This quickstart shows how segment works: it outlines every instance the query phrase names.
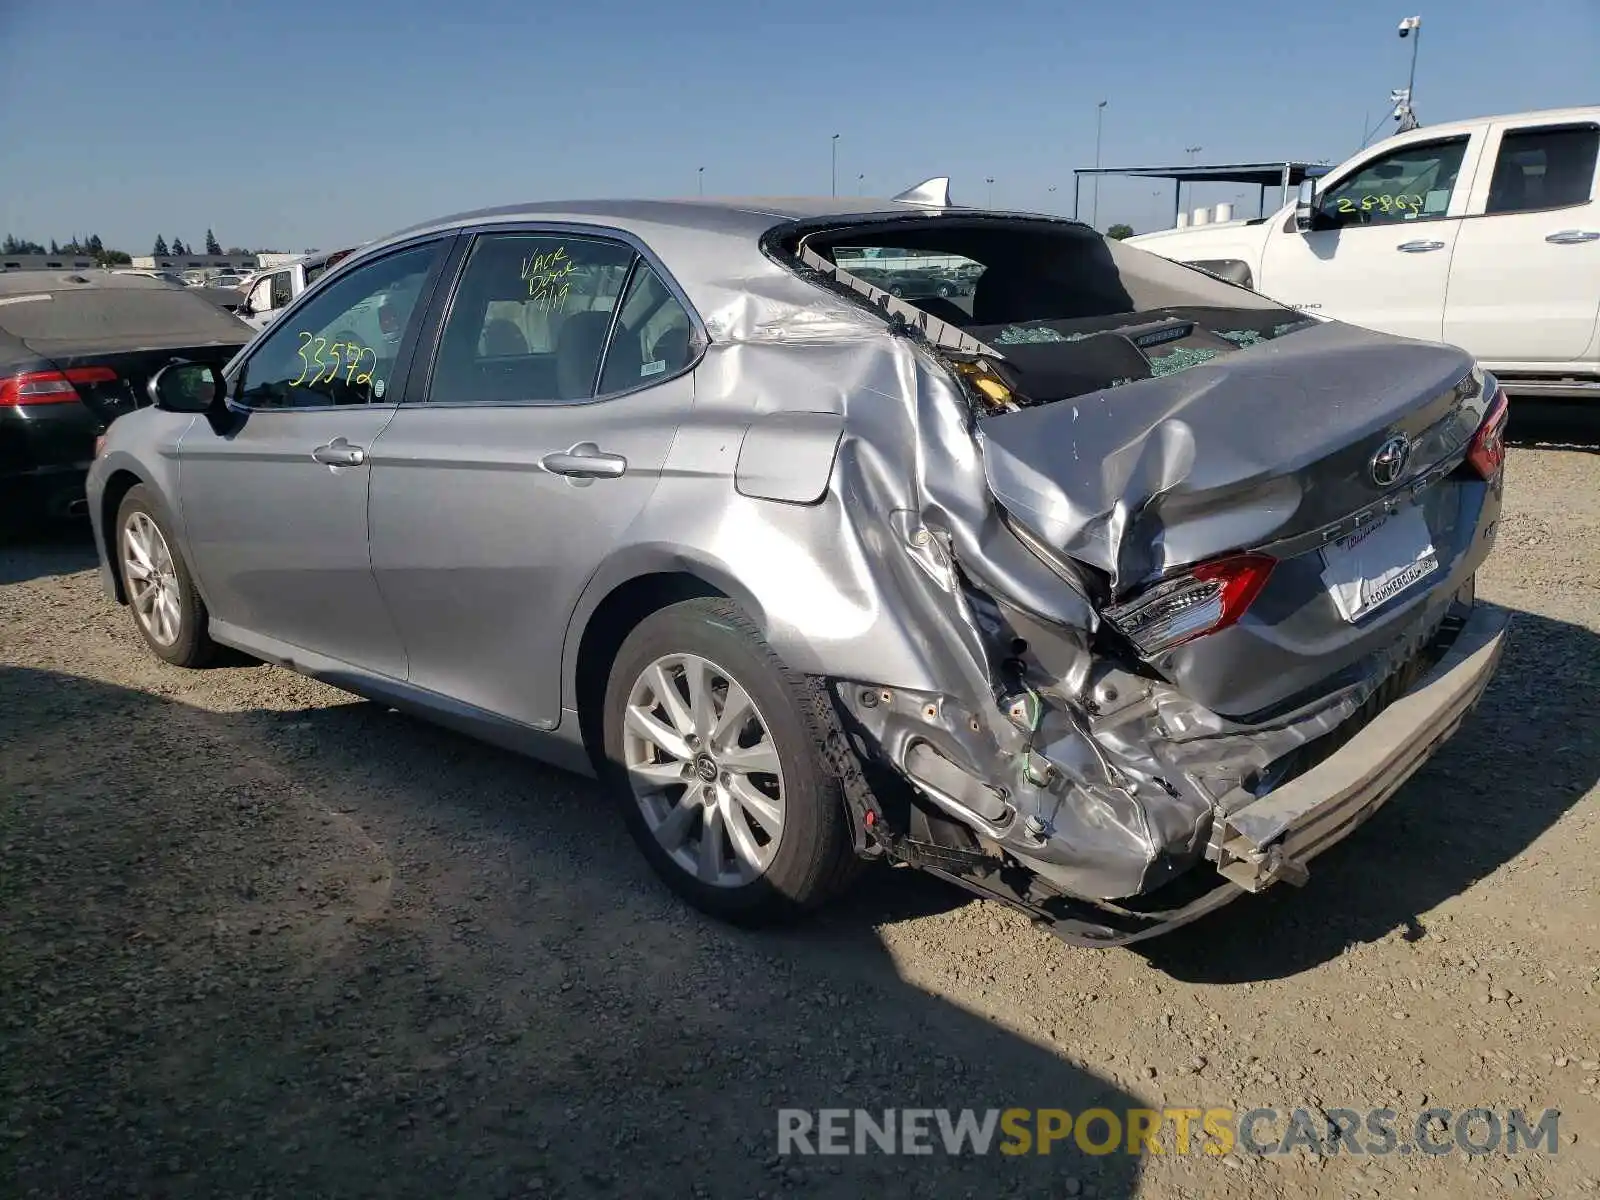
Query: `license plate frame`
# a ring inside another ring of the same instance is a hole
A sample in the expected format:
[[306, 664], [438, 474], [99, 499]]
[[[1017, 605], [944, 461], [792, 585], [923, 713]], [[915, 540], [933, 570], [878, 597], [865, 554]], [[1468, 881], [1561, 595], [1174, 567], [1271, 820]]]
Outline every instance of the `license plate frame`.
[[1322, 580], [1344, 621], [1354, 624], [1379, 607], [1416, 586], [1439, 569], [1438, 554], [1422, 510], [1413, 503], [1386, 515], [1321, 548]]

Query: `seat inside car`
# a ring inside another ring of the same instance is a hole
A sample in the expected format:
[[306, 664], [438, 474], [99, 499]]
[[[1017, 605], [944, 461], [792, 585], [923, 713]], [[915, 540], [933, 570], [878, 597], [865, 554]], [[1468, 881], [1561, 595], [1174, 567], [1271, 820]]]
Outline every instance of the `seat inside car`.
[[[597, 365], [612, 317], [611, 312], [590, 310], [571, 313], [562, 323], [557, 339], [555, 368], [557, 395], [562, 400], [585, 399], [593, 395]], [[620, 348], [626, 354], [626, 343], [631, 340], [635, 343], [633, 354], [637, 355], [637, 339], [618, 338], [623, 345], [613, 349], [614, 355]]]
[[485, 357], [521, 356], [529, 354], [529, 346], [521, 329], [511, 319], [497, 318], [486, 322], [481, 340], [481, 350]]

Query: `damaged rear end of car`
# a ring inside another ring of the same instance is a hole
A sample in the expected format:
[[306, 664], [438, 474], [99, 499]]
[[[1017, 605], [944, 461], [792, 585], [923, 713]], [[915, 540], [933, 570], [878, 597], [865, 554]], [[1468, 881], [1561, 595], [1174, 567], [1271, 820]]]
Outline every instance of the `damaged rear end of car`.
[[[768, 234], [766, 253], [805, 280], [881, 318], [894, 345], [894, 367], [849, 398], [832, 488], [877, 529], [861, 538], [927, 662], [944, 663], [934, 688], [831, 669], [826, 676], [865, 780], [850, 793], [858, 845], [1019, 907], [1071, 941], [1109, 946], [1149, 937], [1279, 881], [1303, 883], [1311, 860], [1370, 816], [1459, 724], [1494, 673], [1507, 619], [1475, 598], [1474, 575], [1491, 548], [1501, 503], [1505, 393], [1462, 352], [1305, 317], [1249, 291], [1109, 241], [1072, 222], [935, 210], [793, 223]], [[878, 271], [902, 264], [977, 281], [968, 295], [898, 299], [850, 270], [871, 261]]]

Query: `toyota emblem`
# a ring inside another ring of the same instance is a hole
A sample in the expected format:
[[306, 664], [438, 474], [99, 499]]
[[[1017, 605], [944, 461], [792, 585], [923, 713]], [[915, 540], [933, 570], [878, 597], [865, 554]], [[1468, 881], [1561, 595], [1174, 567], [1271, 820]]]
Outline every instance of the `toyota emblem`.
[[1411, 442], [1404, 434], [1397, 434], [1384, 441], [1374, 453], [1369, 463], [1369, 473], [1374, 483], [1381, 488], [1386, 488], [1396, 483], [1404, 472], [1411, 450]]

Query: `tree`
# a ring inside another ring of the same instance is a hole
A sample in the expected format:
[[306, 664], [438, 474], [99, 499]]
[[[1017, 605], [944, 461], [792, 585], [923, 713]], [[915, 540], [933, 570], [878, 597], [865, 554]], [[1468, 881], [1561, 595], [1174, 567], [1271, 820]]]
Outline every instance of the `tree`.
[[211, 229], [208, 228], [206, 232], [205, 245], [205, 253], [208, 255], [219, 256], [223, 253], [221, 245]]
[[168, 248], [163, 236], [158, 234], [154, 244], [152, 254], [157, 257], [166, 257], [171, 253]]
[[103, 265], [131, 265], [131, 256], [126, 252], [119, 250], [105, 250], [101, 258]]
[[171, 247], [171, 254], [175, 256], [187, 255], [191, 251], [184, 245], [179, 238], [174, 237]]
[[1130, 225], [1123, 223], [1118, 223], [1110, 226], [1106, 233], [1108, 237], [1115, 240], [1121, 240], [1133, 235], [1134, 231]]
[[52, 238], [49, 248], [49, 254], [56, 255], [61, 253], [61, 251], [56, 240]]
[[102, 257], [106, 252], [102, 240], [97, 233], [89, 238], [88, 247], [89, 252], [98, 257]]

